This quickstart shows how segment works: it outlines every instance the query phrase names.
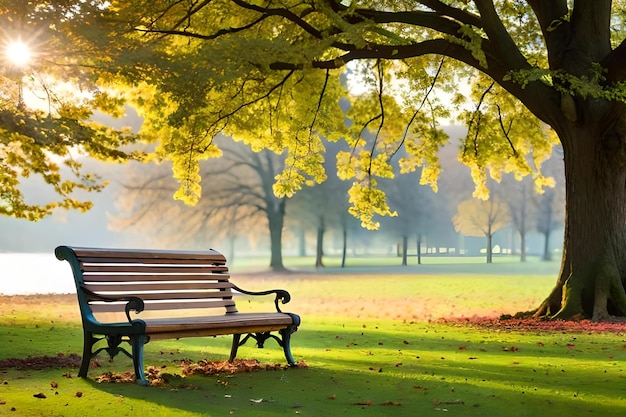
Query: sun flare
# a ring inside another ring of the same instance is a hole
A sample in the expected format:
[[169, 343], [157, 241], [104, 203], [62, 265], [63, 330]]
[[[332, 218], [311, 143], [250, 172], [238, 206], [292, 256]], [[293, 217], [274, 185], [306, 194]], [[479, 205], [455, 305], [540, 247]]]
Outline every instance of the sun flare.
[[30, 61], [32, 55], [29, 47], [25, 43], [20, 40], [9, 43], [6, 48], [5, 53], [6, 59], [14, 65], [19, 67], [23, 67], [27, 65]]

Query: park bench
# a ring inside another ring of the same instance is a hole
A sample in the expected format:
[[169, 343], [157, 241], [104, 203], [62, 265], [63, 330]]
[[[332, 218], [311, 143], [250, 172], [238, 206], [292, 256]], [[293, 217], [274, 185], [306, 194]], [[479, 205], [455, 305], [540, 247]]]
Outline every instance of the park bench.
[[[86, 377], [91, 359], [104, 350], [112, 359], [119, 353], [123, 353], [132, 359], [137, 383], [149, 385], [144, 373], [144, 345], [151, 340], [190, 337], [233, 335], [229, 362], [234, 360], [239, 346], [253, 338], [261, 348], [267, 339], [272, 338], [282, 347], [289, 366], [296, 365], [290, 349], [291, 334], [296, 331], [301, 319], [297, 314], [281, 312], [279, 305], [290, 301], [290, 293], [281, 289], [256, 292], [243, 290], [231, 282], [225, 257], [217, 251], [196, 252], [86, 248], [60, 246], [55, 249], [57, 259], [68, 261], [72, 268], [82, 320], [84, 339], [82, 361], [79, 372], [79, 377]], [[233, 297], [239, 294], [254, 296], [274, 294], [275, 312], [239, 313]], [[121, 346], [123, 341], [130, 345], [131, 353]]]

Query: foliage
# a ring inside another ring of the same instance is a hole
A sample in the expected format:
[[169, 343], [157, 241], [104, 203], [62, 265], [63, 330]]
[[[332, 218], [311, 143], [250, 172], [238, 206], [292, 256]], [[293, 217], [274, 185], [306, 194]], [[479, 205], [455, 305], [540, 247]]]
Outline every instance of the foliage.
[[[0, 2], [0, 47], [3, 51], [0, 69], [0, 215], [37, 220], [49, 214], [56, 208], [86, 210], [92, 206], [79, 191], [100, 191], [107, 183], [95, 174], [82, 172], [81, 161], [85, 154], [105, 161], [120, 162], [130, 159], [141, 159], [143, 154], [121, 150], [127, 145], [137, 140], [137, 136], [126, 130], [118, 131], [93, 121], [94, 112], [100, 111], [119, 115], [123, 104], [123, 99], [96, 87], [94, 80], [78, 67], [78, 63], [85, 64], [81, 46], [70, 42], [71, 34], [66, 31], [65, 25], [74, 19], [78, 9], [73, 9], [71, 4], [34, 6], [21, 1], [5, 0]], [[24, 196], [19, 184], [26, 181], [50, 188], [57, 194], [57, 201], [44, 201], [36, 196]], [[4, 50], [19, 39], [31, 49], [31, 60], [21, 65], [12, 62], [10, 56], [4, 54]]]
[[[470, 132], [461, 147], [461, 160], [470, 166], [478, 198], [487, 198], [486, 178], [500, 179], [500, 171], [533, 176], [538, 189], [552, 182], [539, 169], [559, 137], [567, 170], [567, 207], [564, 260], [558, 283], [537, 313], [569, 318], [581, 315], [607, 321], [611, 315], [626, 316], [624, 227], [622, 212], [626, 199], [623, 177], [626, 147], [624, 6], [624, 0], [567, 1], [509, 0], [443, 1], [439, 0], [345, 1], [214, 0], [71, 1], [26, 3], [18, 8], [28, 21], [42, 22], [68, 50], [80, 52], [82, 74], [106, 90], [120, 91], [120, 97], [139, 109], [146, 122], [142, 132], [156, 143], [155, 158], [170, 160], [180, 188], [175, 197], [194, 205], [201, 195], [199, 162], [220, 154], [212, 139], [221, 131], [257, 150], [286, 151], [286, 169], [276, 177], [274, 191], [280, 199], [324, 179], [323, 138], [346, 141], [351, 151], [338, 155], [338, 173], [353, 184], [349, 192], [351, 210], [367, 228], [378, 228], [377, 216], [395, 214], [380, 186], [381, 179], [394, 177], [394, 164], [404, 173], [422, 168], [421, 181], [436, 189], [439, 150], [447, 140], [438, 127], [442, 120], [458, 115]], [[343, 97], [351, 102], [345, 114], [338, 104]]]
[[[470, 95], [453, 87], [460, 77], [476, 85], [475, 92], [490, 81], [463, 68], [459, 60], [485, 71], [491, 64], [488, 59], [484, 24], [478, 20], [476, 6], [458, 2], [450, 6], [436, 1], [412, 5], [414, 10], [402, 15], [405, 5], [401, 1], [389, 3], [387, 11], [377, 11], [376, 4], [365, 1], [351, 4], [347, 9], [328, 1], [264, 3], [224, 0], [196, 5], [192, 2], [151, 2], [148, 8], [142, 3], [113, 2], [91, 25], [111, 29], [111, 25], [119, 25], [105, 40], [84, 36], [85, 41], [120, 51], [97, 63], [104, 73], [132, 89], [132, 102], [146, 119], [143, 132], [158, 141], [157, 156], [174, 162], [174, 175], [181, 186], [175, 197], [194, 205], [201, 194], [198, 162], [219, 155], [211, 138], [220, 131], [248, 144], [253, 149], [287, 150], [286, 168], [276, 179], [274, 190], [278, 196], [291, 196], [301, 188], [327, 178], [323, 168], [323, 137], [333, 141], [344, 139], [352, 150], [337, 155], [340, 178], [353, 182], [349, 195], [352, 213], [361, 219], [364, 227], [377, 228], [376, 216], [395, 214], [379, 184], [379, 179], [394, 177], [392, 164], [397, 164], [401, 172], [411, 172], [421, 167], [421, 182], [436, 189], [440, 167], [437, 152], [448, 140], [438, 127], [441, 120], [451, 116], [450, 105], [463, 113], [461, 119], [471, 126], [461, 159], [471, 167], [479, 196], [486, 197], [485, 180], [487, 170], [495, 178], [499, 170], [516, 171], [520, 176], [533, 173], [540, 188], [546, 181], [539, 168], [555, 141], [533, 116], [529, 118], [524, 107], [507, 95], [505, 89], [494, 87], [481, 106], [469, 111], [466, 103]], [[520, 3], [497, 2], [501, 17], [529, 60], [545, 66], [546, 57], [541, 53], [537, 23], [525, 15], [529, 11]], [[516, 71], [516, 83], [533, 83], [532, 77]], [[339, 97], [348, 97], [351, 105], [345, 115], [339, 106]], [[400, 148], [406, 150], [401, 158], [394, 157]], [[438, 57], [430, 53], [450, 56], [456, 60]], [[105, 12], [115, 10], [115, 19]]]
[[283, 167], [283, 158], [269, 151], [252, 152], [249, 148], [226, 137], [219, 137], [214, 141], [220, 145], [222, 155], [218, 160], [200, 162], [199, 173], [203, 179], [201, 185], [210, 192], [210, 198], [201, 199], [197, 205], [189, 206], [171, 198], [180, 190], [171, 175], [172, 164], [164, 162], [160, 164], [130, 164], [126, 170], [122, 184], [124, 188], [116, 197], [117, 210], [109, 219], [110, 226], [116, 230], [134, 231], [150, 237], [168, 245], [204, 248], [227, 239], [246, 238], [250, 247], [254, 248], [264, 244], [259, 241], [268, 234], [269, 213], [275, 211], [280, 201], [272, 192], [272, 180]]

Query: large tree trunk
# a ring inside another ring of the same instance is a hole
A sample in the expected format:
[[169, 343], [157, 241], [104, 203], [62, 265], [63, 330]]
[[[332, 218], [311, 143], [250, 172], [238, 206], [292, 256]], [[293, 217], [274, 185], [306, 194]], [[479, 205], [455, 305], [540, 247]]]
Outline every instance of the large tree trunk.
[[534, 315], [566, 319], [591, 318], [596, 321], [610, 320], [614, 316], [626, 316], [626, 294], [624, 289], [626, 284], [626, 174], [625, 129], [608, 124], [609, 128], [604, 130], [602, 120], [594, 131], [575, 129], [560, 135], [564, 148], [566, 187], [566, 213], [563, 257], [560, 274], [554, 289]]

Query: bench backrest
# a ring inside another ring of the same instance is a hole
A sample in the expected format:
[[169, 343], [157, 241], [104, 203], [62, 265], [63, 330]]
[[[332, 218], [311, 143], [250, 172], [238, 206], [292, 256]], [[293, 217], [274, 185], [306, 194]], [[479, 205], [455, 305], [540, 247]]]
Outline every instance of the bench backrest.
[[228, 313], [237, 312], [225, 257], [217, 251], [195, 252], [85, 248], [64, 246], [60, 246], [55, 249], [55, 256], [60, 260], [67, 260], [72, 266], [82, 318], [93, 319], [93, 313], [113, 313], [124, 312], [125, 302], [102, 302], [97, 296], [112, 298], [135, 296], [144, 300], [146, 312], [153, 310], [169, 310], [203, 308], [219, 308]]

